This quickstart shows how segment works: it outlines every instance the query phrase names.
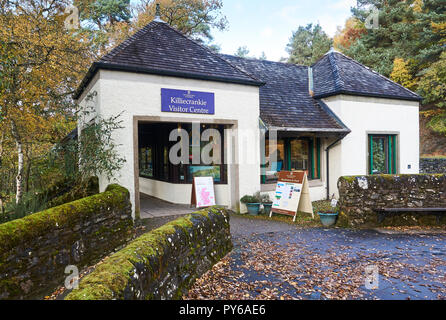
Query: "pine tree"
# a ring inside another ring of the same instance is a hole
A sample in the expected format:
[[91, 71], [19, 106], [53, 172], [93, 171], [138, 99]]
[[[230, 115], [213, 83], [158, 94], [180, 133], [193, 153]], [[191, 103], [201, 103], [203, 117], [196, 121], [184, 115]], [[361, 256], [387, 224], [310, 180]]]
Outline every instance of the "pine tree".
[[249, 50], [247, 47], [248, 46], [240, 46], [234, 54], [235, 56], [243, 58], [247, 58], [249, 54], [250, 51]]
[[288, 62], [291, 63], [305, 65], [310, 65], [317, 61], [321, 57], [329, 50], [333, 43], [333, 42], [323, 30], [319, 24], [314, 25], [309, 23], [306, 27], [301, 26], [293, 33], [287, 46], [287, 51], [289, 54]]

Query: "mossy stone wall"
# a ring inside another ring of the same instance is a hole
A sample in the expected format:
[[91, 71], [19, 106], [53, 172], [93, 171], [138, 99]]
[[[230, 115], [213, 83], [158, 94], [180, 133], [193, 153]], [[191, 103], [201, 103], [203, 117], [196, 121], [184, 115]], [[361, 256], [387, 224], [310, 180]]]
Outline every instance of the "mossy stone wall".
[[[404, 174], [400, 175], [382, 175], [350, 176], [340, 177], [338, 181], [338, 187], [340, 196], [339, 203], [340, 208], [339, 219], [342, 223], [352, 227], [400, 226], [423, 225], [437, 225], [436, 217], [414, 213], [410, 213], [399, 215], [386, 217], [382, 223], [378, 223], [378, 214], [372, 209], [377, 208], [403, 208], [432, 207], [446, 207], [446, 175], [442, 174], [423, 174], [407, 175]], [[442, 224], [446, 224], [446, 215], [441, 221]]]
[[131, 206], [128, 190], [118, 185], [110, 185], [105, 192], [62, 205], [15, 220], [0, 225], [0, 299], [29, 299], [38, 298], [60, 285], [64, 285], [64, 280], [69, 275], [64, 273], [66, 266], [71, 265], [77, 266], [79, 270], [96, 262], [119, 246], [123, 245], [133, 237], [133, 221], [131, 215]]
[[73, 291], [65, 298], [69, 300], [99, 300], [122, 299], [136, 300], [149, 299], [179, 299], [188, 291], [194, 280], [208, 270], [231, 250], [232, 246], [229, 223], [229, 216], [225, 209], [218, 207], [212, 207], [191, 214], [173, 221], [161, 227], [139, 237], [124, 248], [106, 259], [90, 274], [81, 279], [79, 289]]

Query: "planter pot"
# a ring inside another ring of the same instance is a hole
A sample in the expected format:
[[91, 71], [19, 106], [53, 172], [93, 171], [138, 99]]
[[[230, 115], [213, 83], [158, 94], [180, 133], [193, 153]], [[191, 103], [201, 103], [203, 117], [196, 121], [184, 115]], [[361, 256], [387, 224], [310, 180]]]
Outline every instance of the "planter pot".
[[246, 206], [249, 214], [252, 215], [258, 215], [258, 214], [260, 210], [260, 203], [247, 203]]
[[335, 224], [337, 219], [338, 213], [330, 213], [318, 212], [321, 222], [323, 226], [327, 227], [331, 226]]
[[271, 211], [272, 205], [272, 203], [263, 203], [263, 210], [265, 214], [269, 215]]

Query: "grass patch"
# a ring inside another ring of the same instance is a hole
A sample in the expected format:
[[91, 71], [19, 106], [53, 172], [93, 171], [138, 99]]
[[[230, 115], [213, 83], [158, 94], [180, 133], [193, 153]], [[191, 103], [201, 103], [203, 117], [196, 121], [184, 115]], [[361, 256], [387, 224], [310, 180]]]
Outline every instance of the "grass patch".
[[446, 155], [423, 155], [419, 157], [422, 159], [446, 159]]
[[247, 218], [245, 219], [276, 221], [283, 222], [296, 225], [308, 227], [318, 227], [322, 226], [317, 216], [313, 220], [310, 214], [304, 213], [298, 213], [297, 217], [295, 222], [293, 222], [293, 218], [294, 217], [280, 214], [273, 214], [271, 218], [267, 215], [263, 213], [259, 213], [259, 215], [240, 214], [236, 213], [231, 213], [238, 217]]
[[[321, 200], [312, 202], [314, 215], [314, 220], [309, 213], [299, 212], [296, 217], [296, 221], [293, 222], [293, 216], [289, 216], [280, 214], [273, 213], [272, 217], [270, 219], [269, 215], [264, 214], [261, 210], [257, 216], [253, 215], [245, 214], [241, 214], [232, 212], [233, 215], [244, 218], [248, 219], [267, 220], [272, 221], [270, 220], [276, 221], [283, 222], [296, 225], [302, 227], [323, 227], [317, 214], [316, 212], [334, 210], [331, 206], [331, 201], [327, 200]], [[339, 228], [339, 222], [334, 226]], [[334, 209], [338, 211], [338, 206]]]

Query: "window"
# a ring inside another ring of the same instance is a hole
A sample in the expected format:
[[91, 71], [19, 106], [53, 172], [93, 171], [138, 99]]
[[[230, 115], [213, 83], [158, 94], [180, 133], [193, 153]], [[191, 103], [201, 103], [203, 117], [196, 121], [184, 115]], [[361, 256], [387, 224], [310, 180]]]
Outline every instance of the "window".
[[140, 148], [140, 162], [139, 166], [140, 174], [141, 176], [150, 178], [153, 177], [153, 169], [152, 148], [150, 147], [142, 147], [144, 148]]
[[290, 159], [289, 164], [290, 162], [289, 170], [294, 171], [292, 170], [297, 170], [304, 171], [308, 170], [309, 162], [309, 155], [310, 151], [309, 146], [309, 140], [290, 140]]
[[369, 174], [393, 174], [397, 173], [396, 166], [396, 135], [369, 135], [368, 140], [369, 149], [368, 156], [368, 160]]
[[[192, 184], [193, 177], [207, 176], [211, 176], [214, 178], [214, 182], [218, 183], [222, 181], [221, 177], [222, 173], [222, 163], [216, 164], [217, 163], [204, 164], [203, 159], [199, 159], [202, 161], [201, 164], [195, 165], [188, 165], [187, 181]], [[219, 130], [221, 136], [223, 140], [224, 135], [223, 130], [220, 130], [218, 125], [202, 125], [201, 131], [208, 129], [214, 129]], [[214, 142], [211, 136], [210, 141], [200, 141], [199, 147], [201, 155], [203, 148], [205, 148], [208, 143], [217, 143], [215, 140]], [[189, 131], [190, 153], [188, 154], [192, 155], [193, 144], [191, 131]], [[213, 151], [213, 148], [210, 152], [209, 156], [212, 157], [214, 156]], [[216, 148], [222, 149], [222, 145], [217, 145]], [[221, 157], [220, 162], [223, 162], [223, 158]], [[220, 152], [220, 156], [223, 154]]]
[[265, 150], [264, 165], [261, 166], [261, 182], [265, 184], [270, 183], [275, 183], [277, 180], [278, 172], [282, 170], [287, 170], [291, 171], [296, 170], [302, 171], [307, 171], [309, 179], [320, 179], [320, 149], [321, 145], [320, 138], [287, 138], [285, 139], [279, 139], [275, 142], [268, 139], [265, 140]]
[[[192, 162], [192, 143], [191, 124], [163, 123], [139, 124], [139, 174], [141, 177], [174, 183], [191, 183], [194, 176], [213, 176], [215, 184], [223, 184], [227, 183], [227, 170], [225, 164], [206, 164], [202, 162], [198, 164], [182, 164], [174, 165], [169, 160], [169, 156], [170, 148], [178, 142], [169, 140], [170, 131], [182, 128], [189, 132], [189, 158]], [[224, 125], [201, 125], [201, 133], [208, 128], [219, 130], [221, 137], [220, 145], [216, 146], [220, 150], [221, 159], [224, 159]], [[200, 152], [209, 142], [207, 141], [201, 141], [199, 146]], [[212, 150], [210, 156], [213, 156]]]
[[265, 141], [266, 146], [265, 149], [265, 165], [261, 168], [263, 176], [263, 183], [273, 183], [277, 181], [277, 173], [283, 169], [284, 165], [285, 147], [285, 143], [283, 139], [279, 139], [275, 141], [267, 139]]

